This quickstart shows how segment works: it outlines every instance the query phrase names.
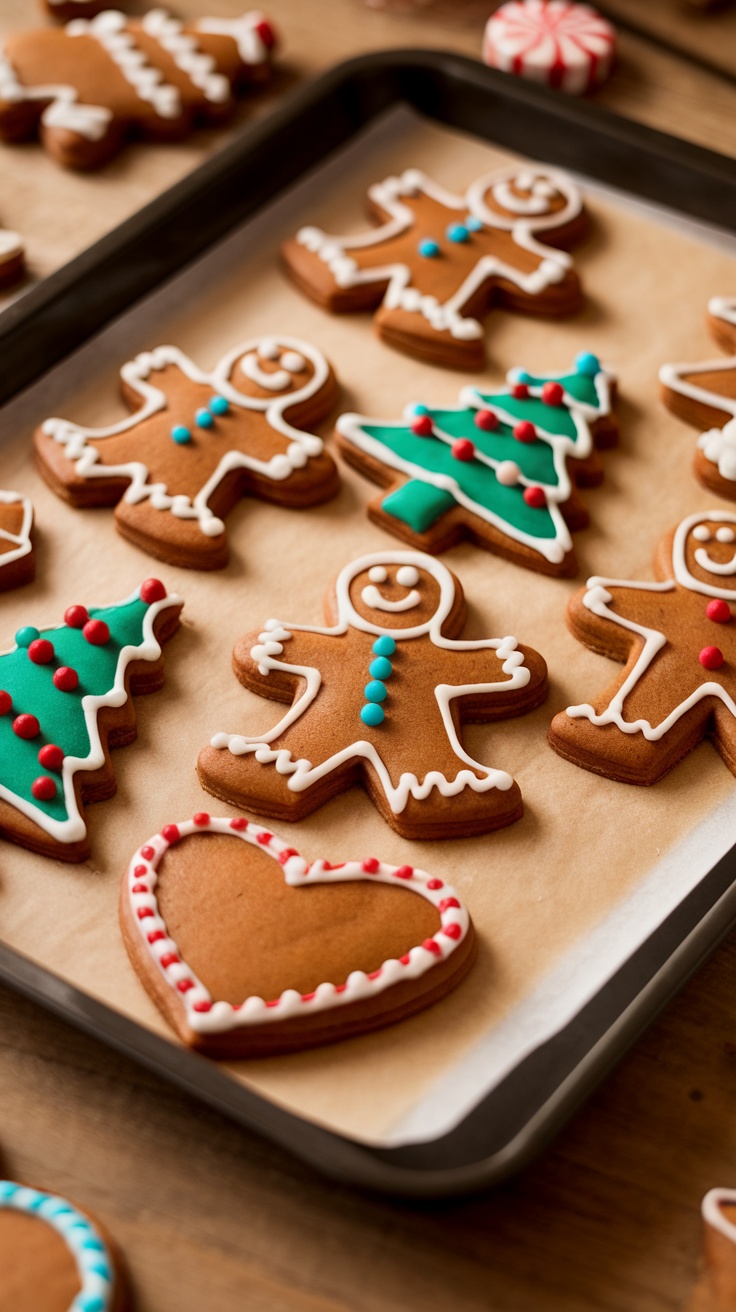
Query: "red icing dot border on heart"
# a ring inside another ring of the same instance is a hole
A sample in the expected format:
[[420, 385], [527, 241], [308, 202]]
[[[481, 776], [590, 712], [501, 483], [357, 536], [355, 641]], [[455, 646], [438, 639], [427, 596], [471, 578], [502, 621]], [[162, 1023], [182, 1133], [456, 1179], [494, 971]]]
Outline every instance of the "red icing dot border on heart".
[[[197, 1033], [215, 1033], [297, 1017], [308, 1009], [312, 1012], [336, 1008], [377, 995], [394, 984], [419, 977], [457, 950], [469, 931], [470, 919], [466, 909], [453, 887], [419, 869], [405, 865], [395, 867], [373, 858], [334, 864], [321, 860], [309, 863], [264, 826], [241, 817], [215, 818], [199, 812], [192, 820], [166, 825], [135, 852], [126, 875], [126, 890], [132, 918], [148, 953], [170, 988], [178, 994], [190, 1029]], [[382, 883], [413, 890], [437, 908], [442, 924], [436, 934], [398, 959], [387, 960], [374, 972], [353, 971], [346, 981], [336, 984], [326, 981], [306, 995], [289, 989], [273, 1000], [252, 996], [237, 1005], [214, 999], [180, 954], [176, 943], [170, 936], [156, 899], [157, 867], [167, 851], [184, 837], [209, 832], [233, 835], [269, 854], [281, 866], [286, 882], [292, 887], [357, 880]]]

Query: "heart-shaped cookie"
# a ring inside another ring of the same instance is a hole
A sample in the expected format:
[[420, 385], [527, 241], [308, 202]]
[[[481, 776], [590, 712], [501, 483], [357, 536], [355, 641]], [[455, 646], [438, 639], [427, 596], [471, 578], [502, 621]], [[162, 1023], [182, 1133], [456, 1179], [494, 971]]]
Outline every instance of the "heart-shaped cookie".
[[308, 862], [269, 831], [245, 818], [218, 819], [201, 812], [188, 822], [167, 825], [134, 854], [121, 890], [121, 926], [130, 957], [146, 989], [184, 1042], [213, 1056], [242, 1057], [282, 1052], [334, 1041], [396, 1021], [438, 1000], [464, 977], [473, 962], [475, 943], [471, 919], [454, 890], [439, 879], [411, 866], [392, 867], [374, 858], [335, 864], [322, 860]]
[[0, 1312], [125, 1312], [129, 1307], [118, 1256], [99, 1225], [66, 1200], [11, 1181], [0, 1180]]

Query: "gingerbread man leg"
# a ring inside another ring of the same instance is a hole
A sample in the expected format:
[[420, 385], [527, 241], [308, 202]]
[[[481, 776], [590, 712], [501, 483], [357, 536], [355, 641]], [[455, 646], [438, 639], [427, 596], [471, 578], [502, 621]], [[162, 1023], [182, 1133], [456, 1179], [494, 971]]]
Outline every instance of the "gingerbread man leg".
[[[705, 736], [711, 712], [706, 701], [702, 701], [677, 721], [662, 739], [650, 741], [640, 732], [626, 733], [616, 723], [596, 724], [584, 716], [574, 717], [566, 710], [556, 715], [549, 730], [549, 743], [559, 755], [572, 763], [609, 778], [623, 782], [644, 785], [654, 784], [691, 750], [694, 744]], [[623, 682], [623, 675], [594, 706], [596, 714], [604, 712], [610, 701]]]

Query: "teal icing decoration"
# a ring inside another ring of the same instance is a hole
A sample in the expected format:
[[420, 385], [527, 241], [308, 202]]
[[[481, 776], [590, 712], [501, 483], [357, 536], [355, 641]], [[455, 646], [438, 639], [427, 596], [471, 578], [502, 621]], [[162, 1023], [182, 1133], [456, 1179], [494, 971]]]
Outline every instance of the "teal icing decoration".
[[24, 626], [17, 631], [15, 635], [15, 640], [19, 648], [28, 648], [33, 641], [37, 640], [40, 636], [40, 631], [36, 628], [32, 626]]
[[114, 1293], [114, 1267], [107, 1247], [91, 1221], [64, 1199], [37, 1191], [10, 1181], [0, 1181], [0, 1210], [12, 1210], [36, 1217], [50, 1226], [59, 1234], [76, 1262], [81, 1287], [67, 1312], [111, 1312]]
[[362, 722], [370, 727], [377, 727], [385, 720], [385, 713], [382, 707], [378, 704], [369, 702], [361, 710], [360, 714]]
[[425, 258], [435, 258], [439, 256], [440, 252], [439, 244], [434, 239], [424, 239], [419, 242], [418, 250], [421, 256]]
[[441, 516], [457, 504], [453, 495], [449, 492], [413, 478], [382, 500], [382, 508], [386, 513], [408, 525], [414, 532], [422, 533], [428, 530]]
[[175, 443], [182, 445], [189, 443], [192, 439], [191, 431], [185, 425], [177, 424], [172, 427], [171, 432], [171, 436]]
[[577, 372], [590, 377], [593, 377], [601, 371], [601, 366], [597, 357], [592, 352], [581, 352], [576, 357], [575, 363]]
[[364, 690], [364, 695], [369, 702], [381, 702], [385, 700], [387, 695], [387, 688], [383, 682], [379, 680], [373, 680], [367, 684]]
[[483, 229], [483, 223], [480, 219], [473, 215], [468, 215], [464, 221], [464, 225], [469, 232], [477, 232]]
[[375, 640], [372, 647], [373, 652], [379, 656], [388, 657], [393, 655], [396, 650], [396, 643], [394, 639], [388, 635], [382, 635]]
[[369, 672], [374, 680], [384, 680], [390, 677], [393, 671], [393, 668], [390, 660], [383, 657], [378, 657], [370, 663]]
[[457, 223], [448, 226], [446, 230], [446, 235], [449, 240], [457, 244], [465, 244], [469, 239], [469, 232], [467, 226]]
[[197, 426], [205, 430], [211, 429], [214, 424], [214, 419], [208, 408], [201, 408], [196, 411], [195, 418]]
[[229, 402], [224, 396], [217, 395], [210, 399], [208, 407], [211, 413], [217, 416], [221, 416], [227, 413], [229, 409]]

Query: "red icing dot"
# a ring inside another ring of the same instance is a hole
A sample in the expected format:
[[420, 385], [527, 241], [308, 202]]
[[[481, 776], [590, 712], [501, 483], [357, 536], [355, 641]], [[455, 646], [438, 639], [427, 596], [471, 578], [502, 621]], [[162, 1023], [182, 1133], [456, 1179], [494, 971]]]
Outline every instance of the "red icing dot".
[[146, 866], [142, 865], [137, 865], [134, 869], [133, 873], [134, 877], [138, 879], [142, 878], [146, 876], [148, 872]]
[[312, 1001], [316, 995], [316, 990], [308, 993], [301, 995], [301, 1001], [305, 1003]]
[[102, 620], [98, 619], [92, 619], [87, 621], [82, 630], [85, 640], [92, 645], [104, 645], [110, 639], [110, 633], [108, 625]]
[[280, 999], [275, 999], [266, 1001], [266, 1006], [270, 1008], [278, 1007]]
[[140, 854], [143, 859], [148, 861], [152, 860], [155, 855], [155, 851], [153, 847], [149, 845], [147, 845], [141, 848]]
[[709, 601], [706, 607], [706, 614], [709, 619], [718, 623], [726, 623], [731, 617], [731, 610], [729, 605], [724, 599], [714, 599]]
[[406, 880], [413, 878], [414, 871], [413, 867], [409, 865], [403, 865], [395, 870], [396, 877]]
[[530, 486], [525, 489], [523, 493], [523, 498], [526, 504], [533, 508], [542, 508], [546, 506], [546, 496], [543, 488], [536, 486]]
[[410, 964], [410, 954], [404, 954], [399, 958], [400, 964], [405, 965]]
[[40, 776], [34, 780], [31, 786], [32, 795], [38, 800], [51, 800], [56, 794], [57, 789], [55, 781], [48, 776]]
[[12, 706], [12, 699], [9, 693], [4, 690], [0, 690], [0, 715], [8, 714]]
[[440, 889], [444, 886], [442, 880], [434, 878], [427, 881], [427, 888], [431, 890], [436, 890]]
[[136, 894], [147, 893], [149, 892], [147, 885], [142, 883], [136, 883], [131, 887], [131, 892]]
[[21, 714], [14, 719], [13, 724], [13, 730], [19, 738], [27, 739], [31, 739], [37, 736], [40, 731], [40, 727], [38, 719], [34, 715], [28, 714]]
[[165, 969], [174, 964], [178, 964], [180, 960], [179, 955], [173, 952], [170, 952], [163, 955], [160, 959], [161, 966]]
[[137, 909], [137, 917], [139, 920], [143, 920], [147, 918], [153, 918], [154, 914], [153, 910], [149, 907], [143, 907]]
[[513, 428], [513, 437], [520, 442], [528, 444], [536, 441], [537, 434], [535, 426], [529, 420], [521, 420]]
[[178, 826], [174, 824], [168, 824], [163, 827], [161, 831], [162, 836], [170, 846], [174, 844], [180, 839], [180, 832]]
[[142, 584], [140, 590], [140, 598], [147, 604], [151, 604], [157, 601], [162, 600], [167, 596], [166, 588], [162, 582], [155, 578], [148, 578]]
[[529, 398], [529, 389], [527, 384], [523, 383], [517, 383], [512, 386], [511, 393], [514, 398], [520, 400]]
[[254, 29], [261, 39], [266, 48], [270, 50], [276, 45], [276, 34], [271, 24], [266, 19], [262, 19], [256, 23]]
[[210, 814], [203, 812], [194, 814], [193, 819], [193, 823], [198, 826], [207, 826], [210, 822]]
[[148, 933], [146, 937], [149, 944], [153, 945], [155, 943], [166, 939], [166, 934], [161, 929]]
[[212, 1002], [205, 1000], [201, 1000], [193, 1004], [193, 1010], [201, 1013], [205, 1013], [210, 1011], [212, 1007]]
[[229, 823], [232, 830], [241, 831], [246, 829], [248, 825], [248, 821], [243, 817], [236, 817], [231, 819]]
[[278, 855], [278, 860], [280, 864], [285, 865], [290, 858], [296, 856], [300, 856], [297, 850], [293, 848], [284, 848]]
[[411, 420], [411, 430], [415, 435], [425, 437], [431, 436], [433, 431], [433, 424], [430, 415], [419, 415]]
[[79, 679], [77, 672], [71, 667], [61, 666], [54, 672], [53, 679], [53, 684], [57, 689], [65, 692], [69, 692], [74, 690], [78, 687]]
[[469, 439], [461, 438], [452, 443], [451, 450], [452, 456], [456, 459], [465, 462], [473, 460], [475, 453], [475, 449], [474, 445]]
[[442, 954], [440, 945], [432, 938], [423, 940], [422, 947], [434, 954], [440, 956]]
[[485, 409], [477, 411], [474, 418], [475, 425], [483, 431], [494, 431], [498, 426], [499, 421], [496, 415], [492, 411]]
[[181, 993], [185, 993], [194, 987], [194, 981], [190, 979], [184, 979], [177, 982], [176, 987]]
[[543, 385], [542, 392], [542, 401], [551, 406], [558, 406], [562, 405], [564, 397], [564, 390], [560, 383], [555, 381], [548, 381]]
[[64, 754], [61, 748], [53, 744], [47, 744], [41, 748], [38, 754], [38, 758], [39, 762], [44, 768], [56, 770], [60, 770], [62, 766], [64, 758]]
[[699, 660], [705, 669], [712, 670], [720, 668], [724, 662], [724, 656], [721, 650], [716, 646], [708, 646], [701, 650], [699, 654]]
[[441, 914], [442, 913], [451, 908], [460, 908], [459, 900], [454, 897], [449, 897], [441, 900], [438, 908]]
[[367, 873], [372, 874], [376, 873], [379, 869], [380, 862], [375, 858], [368, 858], [362, 862], [362, 870]]
[[341, 983], [335, 987], [335, 993], [342, 993], [346, 991], [347, 987], [347, 983]]
[[367, 978], [372, 980], [379, 978], [382, 973], [382, 968], [378, 968], [378, 969], [374, 971], [367, 974]]
[[442, 932], [448, 937], [454, 940], [460, 939], [462, 933], [462, 929], [460, 925], [454, 922], [443, 927]]
[[64, 614], [64, 621], [70, 627], [82, 629], [89, 619], [88, 611], [84, 606], [76, 604], [69, 607]]
[[27, 650], [29, 658], [34, 664], [42, 665], [47, 664], [54, 658], [54, 649], [53, 645], [49, 640], [40, 638], [31, 642]]
[[272, 833], [265, 831], [261, 831], [255, 836], [258, 843], [265, 846], [269, 844], [273, 837]]

